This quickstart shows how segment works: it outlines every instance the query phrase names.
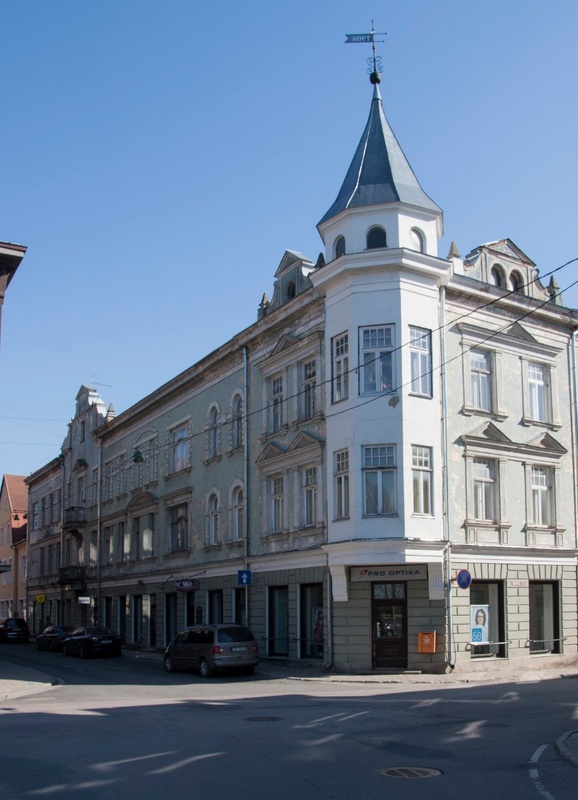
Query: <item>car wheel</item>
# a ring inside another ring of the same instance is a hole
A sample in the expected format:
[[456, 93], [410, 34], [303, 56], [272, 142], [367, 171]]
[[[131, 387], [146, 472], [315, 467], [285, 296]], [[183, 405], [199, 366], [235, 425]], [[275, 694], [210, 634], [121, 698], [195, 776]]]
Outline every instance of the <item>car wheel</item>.
[[176, 670], [175, 665], [173, 661], [170, 657], [165, 657], [164, 662], [164, 667], [166, 672], [171, 673], [175, 672]]
[[79, 651], [79, 658], [84, 659], [88, 658], [88, 653], [85, 647], [84, 646], [80, 646]]
[[202, 678], [210, 678], [213, 674], [213, 670], [206, 659], [202, 658], [199, 664], [199, 673]]
[[70, 653], [67, 646], [65, 645], [63, 645], [63, 655], [66, 656], [70, 656]]
[[36, 639], [36, 649], [39, 650], [41, 649], [41, 647], [40, 643], [38, 639]]
[[56, 652], [56, 648], [57, 649], [54, 641], [50, 641], [49, 647], [49, 651], [52, 653]]

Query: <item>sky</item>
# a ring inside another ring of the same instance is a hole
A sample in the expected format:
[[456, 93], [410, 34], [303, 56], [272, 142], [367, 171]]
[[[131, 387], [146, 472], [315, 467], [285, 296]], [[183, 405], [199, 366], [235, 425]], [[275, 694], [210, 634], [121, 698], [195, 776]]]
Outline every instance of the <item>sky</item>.
[[[253, 323], [264, 291], [271, 295], [274, 275], [286, 249], [297, 250], [315, 262], [323, 246], [315, 226], [334, 201], [367, 121], [372, 93], [367, 72], [370, 44], [345, 44], [345, 34], [370, 32], [373, 19], [383, 68], [381, 90], [386, 115], [425, 192], [444, 210], [445, 230], [438, 254], [445, 258], [453, 240], [463, 256], [480, 244], [508, 237], [546, 273], [578, 257], [576, 200], [578, 104], [578, 4], [573, 0], [372, 0], [297, 0], [276, 4], [262, 0], [50, 0], [0, 0], [2, 55], [0, 62], [0, 240], [25, 245], [28, 251], [6, 293], [2, 318], [0, 362], [0, 474], [31, 474], [59, 454], [81, 385], [92, 385], [119, 414]], [[578, 307], [578, 263], [556, 273], [566, 307]]]

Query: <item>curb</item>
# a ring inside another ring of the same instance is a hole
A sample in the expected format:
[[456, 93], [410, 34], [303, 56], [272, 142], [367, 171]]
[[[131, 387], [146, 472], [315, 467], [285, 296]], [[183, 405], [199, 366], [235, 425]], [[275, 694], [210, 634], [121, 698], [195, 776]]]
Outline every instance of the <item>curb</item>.
[[[567, 744], [568, 740], [573, 736], [577, 736], [577, 745], [578, 743], [578, 730], [570, 730], [561, 735], [556, 741], [556, 745], [559, 752], [562, 756], [576, 767], [578, 767], [578, 755], [574, 754]], [[578, 747], [573, 748], [578, 754]]]

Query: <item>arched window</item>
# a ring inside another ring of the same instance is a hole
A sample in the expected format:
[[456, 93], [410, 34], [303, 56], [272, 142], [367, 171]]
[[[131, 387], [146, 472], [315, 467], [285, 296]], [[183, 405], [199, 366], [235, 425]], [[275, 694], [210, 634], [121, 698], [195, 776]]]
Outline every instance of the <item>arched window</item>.
[[243, 443], [243, 407], [242, 398], [239, 394], [234, 396], [231, 411], [231, 448], [234, 450], [240, 448]]
[[512, 291], [522, 293], [524, 287], [522, 277], [517, 271], [512, 271], [510, 275], [510, 287]]
[[381, 227], [377, 226], [370, 229], [367, 234], [366, 241], [366, 245], [367, 249], [372, 249], [383, 248], [387, 246], [386, 241], [386, 231]]
[[498, 265], [494, 265], [491, 269], [490, 275], [492, 283], [496, 286], [504, 288], [504, 281], [502, 269]]
[[208, 441], [207, 454], [209, 459], [217, 457], [219, 453], [219, 411], [217, 407], [213, 406], [209, 411], [208, 430]]
[[287, 300], [292, 299], [296, 296], [296, 290], [295, 285], [292, 281], [287, 284], [286, 291], [286, 298]]
[[425, 240], [423, 234], [420, 230], [416, 228], [412, 228], [410, 231], [410, 241], [413, 249], [419, 252], [425, 252]]
[[209, 496], [207, 510], [207, 541], [209, 545], [217, 544], [219, 541], [219, 502], [217, 494], [214, 492]]
[[239, 485], [233, 489], [231, 500], [231, 539], [236, 540], [241, 540], [244, 536], [244, 495], [243, 490]]
[[346, 242], [344, 236], [340, 236], [335, 240], [334, 250], [335, 258], [338, 258], [346, 253]]

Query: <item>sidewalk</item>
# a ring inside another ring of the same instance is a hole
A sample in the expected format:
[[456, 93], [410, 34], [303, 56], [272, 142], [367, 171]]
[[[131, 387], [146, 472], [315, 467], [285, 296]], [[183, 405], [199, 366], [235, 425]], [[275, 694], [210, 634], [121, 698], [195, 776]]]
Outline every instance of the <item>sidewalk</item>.
[[[353, 674], [337, 674], [322, 671], [307, 664], [285, 663], [263, 659], [256, 670], [260, 676], [267, 679], [348, 684], [368, 684], [383, 685], [392, 684], [446, 686], [457, 686], [518, 683], [531, 683], [570, 677], [578, 679], [578, 669], [563, 668], [525, 671], [507, 670], [480, 672], [464, 672], [434, 675], [414, 672]], [[60, 682], [52, 676], [32, 668], [18, 666], [4, 661], [0, 649], [0, 702], [49, 690]], [[556, 742], [559, 753], [578, 768], [578, 730], [571, 730], [564, 733]], [[127, 658], [137, 660], [141, 659], [154, 660], [162, 665], [162, 653], [139, 650], [126, 650], [122, 653]]]

